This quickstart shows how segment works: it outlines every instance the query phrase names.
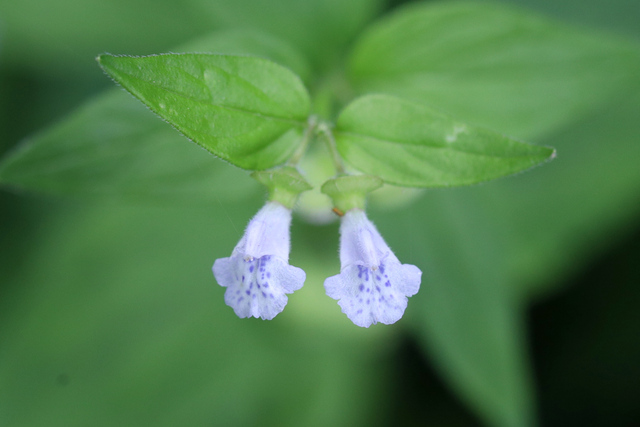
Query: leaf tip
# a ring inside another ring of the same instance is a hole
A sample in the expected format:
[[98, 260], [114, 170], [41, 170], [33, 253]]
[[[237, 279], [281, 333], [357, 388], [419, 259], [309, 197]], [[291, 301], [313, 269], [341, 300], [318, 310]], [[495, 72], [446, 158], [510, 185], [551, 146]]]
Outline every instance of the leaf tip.
[[551, 161], [555, 159], [557, 155], [557, 151], [554, 147], [548, 146], [539, 146], [541, 150], [544, 150], [539, 154], [541, 154], [537, 163], [542, 164]]
[[96, 61], [102, 69], [106, 71], [106, 67], [110, 66], [109, 65], [110, 59], [116, 57], [116, 55], [114, 55], [107, 53], [104, 53], [97, 55], [95, 59]]

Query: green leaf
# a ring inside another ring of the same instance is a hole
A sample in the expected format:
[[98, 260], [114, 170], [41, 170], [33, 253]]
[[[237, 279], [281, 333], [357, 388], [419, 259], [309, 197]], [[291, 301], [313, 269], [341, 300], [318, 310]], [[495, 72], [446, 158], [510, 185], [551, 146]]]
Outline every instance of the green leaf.
[[483, 421], [483, 425], [498, 427], [527, 427], [535, 425], [535, 400], [530, 370], [522, 337], [526, 335], [524, 317], [519, 300], [512, 296], [505, 267], [509, 255], [502, 240], [496, 237], [491, 207], [478, 203], [478, 189], [489, 189], [494, 186], [476, 186], [454, 191], [428, 192], [409, 208], [392, 212], [374, 212], [372, 215], [378, 227], [401, 260], [418, 266], [424, 273], [420, 292], [411, 299], [405, 315], [413, 326], [416, 335], [447, 384]]
[[123, 91], [112, 90], [88, 103], [64, 120], [21, 144], [0, 162], [0, 183], [21, 189], [51, 193], [111, 197], [138, 200], [180, 200], [198, 204], [226, 200], [255, 197], [258, 189], [243, 171], [221, 162], [196, 145], [188, 143], [180, 134], [159, 119], [142, 104]]
[[640, 170], [637, 166], [640, 155], [638, 140], [640, 133], [640, 85], [628, 86], [625, 93], [589, 116], [546, 141], [555, 144], [562, 155], [538, 173], [519, 176], [515, 179], [502, 181], [482, 189], [486, 204], [490, 206], [495, 223], [493, 229], [508, 241], [509, 267], [512, 277], [509, 287], [529, 296], [541, 296], [557, 289], [563, 282], [562, 278], [568, 277], [615, 244], [636, 226], [640, 207], [637, 196], [640, 192]]
[[345, 160], [361, 171], [378, 176], [387, 182], [397, 185], [415, 187], [441, 187], [467, 185], [481, 182], [522, 171], [554, 156], [554, 149], [523, 143], [488, 130], [462, 123], [448, 116], [416, 103], [387, 95], [369, 95], [357, 99], [345, 108], [338, 118], [335, 135], [338, 150]]
[[102, 51], [118, 51], [139, 54], [162, 51], [181, 42], [211, 31], [216, 28], [208, 17], [200, 12], [200, 7], [190, 0], [177, 3], [173, 1], [127, 0], [113, 0], [106, 2], [99, 0], [57, 0], [53, 2], [45, 0], [26, 0], [22, 2], [0, 1], [3, 35], [9, 36], [3, 42], [3, 61], [24, 71], [24, 75], [36, 74], [40, 77], [63, 76], [71, 74], [75, 77], [100, 79], [100, 74], [89, 75], [96, 66], [86, 59]]
[[37, 73], [49, 77], [52, 72], [63, 75], [76, 70], [91, 73], [93, 65], [86, 59], [101, 51], [124, 52], [137, 55], [164, 52], [169, 47], [214, 30], [231, 29], [251, 29], [269, 33], [288, 40], [305, 53], [315, 66], [324, 67], [330, 66], [329, 60], [343, 55], [343, 49], [357, 33], [381, 8], [382, 0], [334, 0], [312, 1], [286, 0], [186, 0], [178, 2], [171, 0], [57, 0], [53, 2], [46, 0], [25, 0], [21, 2], [0, 1], [0, 15], [6, 35], [2, 59], [18, 66], [18, 71], [27, 69], [29, 73]]
[[349, 65], [349, 77], [359, 93], [378, 92], [401, 96], [434, 106], [464, 120], [527, 139], [543, 134], [583, 114], [636, 79], [640, 71], [640, 50], [638, 46], [606, 35], [581, 31], [553, 22], [529, 12], [497, 3], [443, 2], [413, 4], [382, 20], [365, 33], [354, 48]]
[[558, 291], [558, 286], [566, 283], [565, 279], [592, 265], [594, 260], [637, 227], [640, 168], [636, 167], [640, 152], [637, 136], [640, 132], [640, 92], [637, 86], [628, 88], [627, 93], [579, 122], [550, 137], [546, 142], [556, 144], [561, 155], [550, 164], [532, 174], [524, 174], [488, 185], [461, 188], [454, 191], [428, 191], [411, 206], [396, 211], [380, 210], [370, 214], [400, 260], [419, 266], [425, 272], [421, 291], [411, 299], [405, 316], [412, 321], [425, 351], [436, 364], [447, 383], [489, 426], [525, 426], [533, 423], [535, 408], [526, 344], [526, 309], [529, 301]]
[[311, 69], [305, 57], [289, 43], [268, 33], [252, 29], [239, 30], [235, 29], [217, 31], [209, 35], [194, 39], [171, 51], [176, 52], [211, 53], [256, 56], [270, 60], [290, 69], [304, 81], [308, 81], [312, 77]]
[[[38, 230], [25, 242], [31, 249], [24, 252], [24, 265], [10, 281], [3, 281], [3, 296], [0, 300], [0, 366], [1, 425], [16, 427], [151, 425], [162, 427], [180, 425], [203, 426], [212, 424], [230, 426], [335, 426], [372, 425], [380, 414], [380, 404], [372, 410], [386, 375], [371, 375], [380, 370], [380, 355], [389, 344], [389, 333], [362, 334], [348, 322], [343, 322], [336, 305], [322, 293], [322, 281], [313, 274], [313, 284], [291, 295], [287, 309], [270, 323], [239, 318], [224, 303], [224, 288], [215, 284], [210, 267], [216, 257], [228, 256], [242, 234], [242, 228], [259, 207], [254, 203], [226, 203], [200, 208], [138, 206], [134, 208], [111, 203], [61, 204], [36, 199], [32, 209], [38, 218], [28, 229]], [[334, 249], [324, 252], [335, 259]], [[311, 251], [308, 259], [318, 259]]]
[[261, 58], [211, 54], [167, 54], [143, 57], [100, 55], [98, 60], [105, 71], [150, 108], [188, 137], [217, 156], [244, 169], [265, 169], [284, 163], [299, 144], [310, 106], [307, 92], [299, 78], [290, 71], [270, 61]]
[[[244, 172], [217, 160], [194, 144], [186, 143], [185, 138], [161, 120], [140, 102], [123, 91], [113, 89], [87, 103], [65, 119], [27, 140], [0, 162], [0, 182], [17, 188], [45, 192], [133, 199], [162, 200], [180, 200], [191, 203], [210, 203], [215, 201], [256, 196], [258, 187]], [[308, 66], [296, 51], [283, 41], [256, 31], [232, 31], [219, 31], [192, 41], [176, 50], [255, 55], [271, 59], [304, 75], [308, 72]]]
[[261, 1], [251, 0], [189, 0], [200, 7], [203, 15], [208, 17], [212, 23], [220, 28], [252, 28], [267, 32], [290, 42], [299, 50], [305, 54], [316, 70], [324, 70], [332, 66], [335, 61], [342, 58], [344, 54], [343, 50], [355, 37], [360, 29], [374, 16], [379, 12], [383, 4], [383, 0], [328, 0], [316, 1], [282, 0]]

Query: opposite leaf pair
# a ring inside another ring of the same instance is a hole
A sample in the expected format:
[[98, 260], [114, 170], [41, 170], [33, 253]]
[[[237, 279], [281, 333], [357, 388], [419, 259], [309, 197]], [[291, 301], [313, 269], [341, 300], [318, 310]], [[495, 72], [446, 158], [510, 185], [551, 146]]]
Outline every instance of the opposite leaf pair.
[[[343, 311], [357, 326], [366, 327], [377, 323], [392, 324], [401, 318], [407, 305], [407, 298], [418, 292], [422, 273], [416, 266], [400, 263], [362, 209], [352, 208], [342, 216], [340, 232], [341, 236], [340, 250], [341, 270], [340, 274], [327, 278], [324, 283], [327, 295], [337, 300]], [[291, 221], [291, 210], [276, 201], [268, 201], [250, 222], [242, 238], [233, 251], [231, 257], [217, 259], [213, 266], [213, 273], [219, 284], [226, 288], [225, 301], [239, 317], [258, 317], [270, 320], [283, 310], [287, 302], [287, 295], [303, 287], [306, 276], [303, 270], [288, 264], [290, 245], [289, 229]]]

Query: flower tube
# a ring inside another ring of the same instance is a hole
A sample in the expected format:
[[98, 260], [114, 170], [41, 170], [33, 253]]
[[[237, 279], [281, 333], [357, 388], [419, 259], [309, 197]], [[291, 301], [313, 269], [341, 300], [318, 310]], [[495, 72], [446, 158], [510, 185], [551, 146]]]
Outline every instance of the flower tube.
[[341, 270], [340, 274], [327, 278], [324, 284], [328, 296], [337, 300], [343, 311], [357, 326], [366, 327], [376, 323], [393, 324], [401, 318], [407, 306], [407, 297], [418, 293], [422, 273], [415, 265], [401, 264], [374, 226], [361, 209], [351, 209], [342, 217], [340, 231], [341, 237], [340, 250]]
[[289, 229], [291, 221], [291, 210], [276, 201], [268, 201], [249, 223], [243, 236], [229, 257], [216, 260], [212, 268], [214, 276], [220, 285], [227, 288], [225, 295], [225, 303], [232, 308], [240, 318], [255, 317], [270, 320], [283, 310], [288, 300], [286, 294], [294, 292], [302, 287], [306, 277], [305, 272], [301, 269], [288, 264], [290, 245]]
[[382, 186], [383, 182], [380, 178], [369, 175], [346, 175], [330, 180], [323, 184], [321, 191], [333, 200], [335, 212], [341, 216], [340, 237], [340, 253], [341, 269], [340, 274], [327, 278], [324, 283], [327, 296], [337, 300], [343, 312], [358, 326], [365, 327], [378, 323], [391, 324], [399, 320], [403, 315], [408, 303], [407, 297], [414, 295], [419, 291], [422, 273], [416, 266], [401, 263], [383, 239], [374, 225], [367, 217], [364, 210], [366, 195]]

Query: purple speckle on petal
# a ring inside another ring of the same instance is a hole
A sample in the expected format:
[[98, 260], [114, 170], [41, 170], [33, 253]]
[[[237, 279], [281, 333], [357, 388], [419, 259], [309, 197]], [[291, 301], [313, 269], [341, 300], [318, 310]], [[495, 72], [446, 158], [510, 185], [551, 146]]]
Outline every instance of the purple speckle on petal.
[[254, 267], [252, 264], [249, 268], [249, 272], [253, 273], [252, 272], [254, 271]]
[[390, 281], [386, 281], [385, 283], [385, 287], [389, 287], [391, 286]]
[[252, 295], [251, 294], [250, 290], [248, 290], [244, 292], [248, 295]]
[[364, 289], [364, 285], [362, 284], [360, 284], [358, 289], [362, 292]]

